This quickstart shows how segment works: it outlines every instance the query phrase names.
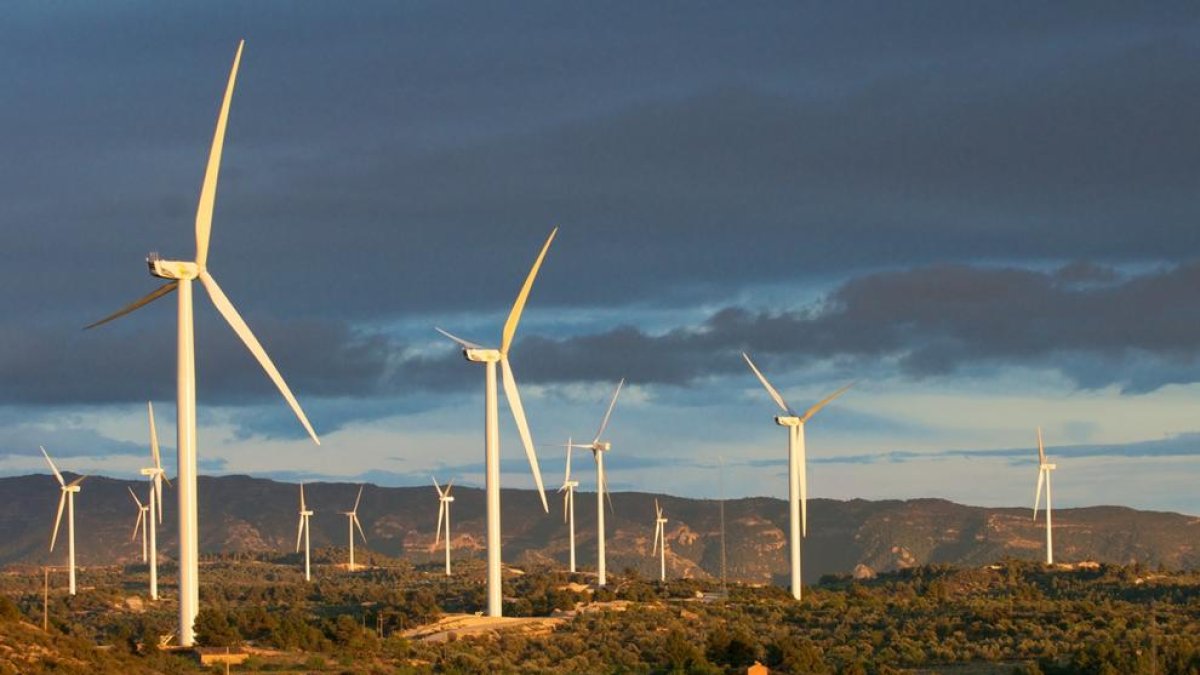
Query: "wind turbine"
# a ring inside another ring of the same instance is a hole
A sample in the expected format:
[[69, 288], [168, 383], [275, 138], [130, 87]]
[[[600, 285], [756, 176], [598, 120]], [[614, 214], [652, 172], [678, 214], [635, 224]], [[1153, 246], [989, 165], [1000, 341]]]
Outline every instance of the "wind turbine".
[[454, 497], [450, 495], [453, 480], [451, 480], [444, 490], [440, 487], [435, 478], [432, 478], [439, 497], [438, 525], [434, 544], [436, 548], [441, 535], [443, 519], [445, 523], [446, 540], [445, 545], [445, 572], [447, 576], [451, 576], [451, 564], [450, 551], [451, 547], [450, 534], [450, 503], [454, 501]]
[[571, 457], [573, 450], [572, 441], [569, 437], [566, 446], [566, 468], [564, 482], [557, 492], [564, 493], [564, 522], [569, 523], [569, 569], [571, 573], [576, 573], [574, 501], [574, 492], [580, 482], [571, 479]]
[[789, 428], [789, 495], [791, 587], [793, 598], [800, 600], [802, 595], [801, 568], [801, 537], [806, 536], [807, 508], [807, 486], [804, 426], [816, 413], [850, 388], [853, 383], [844, 386], [811, 407], [802, 415], [798, 415], [784, 400], [780, 394], [766, 379], [747, 354], [743, 352], [744, 359], [776, 403], [787, 414], [775, 417], [775, 424]]
[[215, 306], [273, 381], [311, 438], [319, 445], [320, 441], [290, 390], [268, 355], [207, 269], [207, 259], [218, 177], [229, 110], [244, 43], [240, 41], [237, 49], [222, 103], [202, 187], [195, 221], [196, 255], [193, 261], [164, 260], [152, 252], [147, 258], [151, 276], [169, 280], [157, 289], [86, 328], [92, 328], [130, 313], [174, 291], [178, 291], [177, 336], [177, 411], [179, 503], [180, 645], [188, 648], [194, 645], [194, 622], [199, 606], [198, 577], [198, 532], [196, 486], [197, 465], [196, 446], [195, 375], [193, 313], [193, 281], [199, 279]]
[[1055, 464], [1047, 461], [1043, 443], [1041, 428], [1039, 426], [1037, 430], [1038, 442], [1039, 469], [1033, 516], [1035, 523], [1040, 502], [1043, 483], [1045, 483], [1046, 493], [1046, 565], [1053, 565], [1052, 518], [1051, 493], [1051, 472], [1057, 468]]
[[[144, 505], [131, 488], [127, 488], [138, 509], [138, 513], [134, 528], [131, 537], [131, 541], [135, 540], [140, 529], [142, 536], [142, 545], [143, 563], [147, 562], [148, 556], [147, 525], [147, 516], [150, 509], [150, 505]], [[151, 495], [150, 500], [154, 499]]]
[[354, 538], [353, 536], [356, 526], [364, 544], [367, 542], [357, 515], [357, 510], [361, 499], [363, 488], [360, 484], [360, 488], [352, 510], [339, 513], [348, 517], [349, 543], [349, 561], [348, 568], [352, 573], [355, 569], [354, 556]]
[[[600, 440], [605, 430], [624, 382], [622, 377], [616, 388], [600, 427], [592, 442], [588, 444], [568, 444], [569, 448], [586, 449], [592, 451], [596, 463], [597, 475], [597, 525], [598, 529], [597, 548], [598, 562], [597, 566], [598, 578], [598, 586], [606, 586], [606, 561], [605, 544], [604, 501], [608, 494], [606, 478], [604, 472], [603, 453], [611, 450], [611, 443]], [[612, 509], [611, 497], [608, 495], [609, 508]]]
[[50, 551], [54, 550], [58, 533], [62, 519], [64, 502], [67, 506], [68, 520], [68, 555], [69, 589], [70, 595], [76, 595], [75, 541], [74, 514], [74, 495], [80, 491], [80, 485], [87, 476], [80, 476], [70, 483], [66, 483], [59, 471], [44, 448], [39, 446], [60, 486], [61, 493], [58, 504], [55, 524], [50, 545]]
[[302, 482], [300, 485], [300, 498], [299, 521], [298, 533], [296, 547], [296, 552], [299, 552], [301, 537], [303, 535], [305, 555], [305, 581], [311, 581], [310, 566], [310, 557], [309, 518], [315, 513], [307, 508], [304, 495], [304, 486]]
[[656, 514], [655, 537], [655, 544], [652, 550], [652, 554], [657, 550], [660, 554], [660, 581], [665, 581], [665, 524], [669, 521], [663, 517], [663, 512], [656, 497], [655, 502]]
[[460, 346], [467, 361], [485, 364], [485, 456], [487, 531], [487, 615], [493, 617], [502, 617], [499, 438], [496, 378], [496, 362], [501, 363], [504, 390], [528, 459], [544, 510], [549, 512], [537, 458], [508, 355], [522, 313], [534, 281], [545, 256], [557, 232], [555, 227], [543, 246], [519, 292], [503, 328], [499, 349], [490, 349], [454, 336], [440, 328], [436, 329]]
[[150, 597], [154, 600], [158, 600], [157, 585], [157, 551], [156, 532], [157, 524], [161, 524], [163, 515], [162, 484], [165, 479], [160, 456], [157, 432], [155, 423], [152, 403], [148, 401], [148, 413], [151, 453], [154, 466], [140, 469], [140, 474], [149, 478], [150, 488], [148, 503], [149, 512], [148, 517], [148, 522], [143, 525], [145, 533], [148, 529], [149, 549], [149, 573]]

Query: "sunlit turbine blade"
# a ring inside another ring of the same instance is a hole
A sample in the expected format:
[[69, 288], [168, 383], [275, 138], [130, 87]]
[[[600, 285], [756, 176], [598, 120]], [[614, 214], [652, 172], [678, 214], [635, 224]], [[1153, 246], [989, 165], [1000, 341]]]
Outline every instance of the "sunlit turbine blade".
[[1038, 445], [1039, 458], [1040, 464], [1046, 464], [1046, 458], [1042, 436], [1042, 431], [1040, 425], [1037, 429]]
[[1035, 502], [1033, 510], [1033, 520], [1036, 521], [1038, 511], [1040, 504], [1040, 497], [1042, 493], [1043, 484], [1046, 476], [1046, 471], [1039, 468], [1037, 487], [1035, 497]]
[[655, 535], [654, 544], [652, 548], [652, 554], [657, 553], [660, 536], [661, 528], [661, 524], [657, 522], [655, 524]]
[[304, 485], [302, 482], [300, 485], [300, 511], [306, 511], [306, 504], [304, 492]]
[[217, 185], [230, 106], [244, 44], [243, 39], [238, 45], [220, 110], [203, 182], [195, 221], [197, 250], [195, 263], [203, 270], [206, 265]]
[[500, 360], [503, 374], [503, 384], [507, 399], [517, 425], [519, 434], [525, 449], [535, 481], [545, 512], [548, 513], [548, 505], [544, 491], [543, 483], [537, 458], [514, 376], [507, 357], [503, 353]]
[[849, 389], [854, 386], [855, 382], [851, 382], [837, 390], [808, 409], [800, 419], [801, 422], [805, 422], [812, 418], [817, 412], [843, 394]]
[[136, 495], [132, 489], [127, 486], [129, 493], [139, 509], [143, 508], [143, 505], [139, 498]]
[[747, 353], [743, 352], [742, 354], [745, 360], [754, 373], [773, 399], [785, 413], [795, 416], [794, 412], [787, 404], [781, 395], [769, 382], [761, 372], [755, 365]]
[[178, 285], [178, 281], [173, 280], [165, 284], [143, 297], [131, 303], [102, 319], [88, 325], [83, 328], [87, 330], [101, 325], [121, 317], [132, 312], [141, 307], [175, 290]]
[[533, 265], [516, 299], [504, 326], [500, 348], [501, 354], [506, 355], [508, 351], [519, 322], [530, 291], [543, 260], [557, 232], [556, 226], [550, 234]]
[[570, 480], [572, 447], [572, 439], [569, 437], [566, 448], [566, 467], [564, 480], [564, 484]]
[[82, 475], [66, 485], [66, 487], [73, 487], [81, 484], [88, 476]]
[[440, 498], [445, 496], [436, 478], [431, 476], [432, 479], [435, 486], [435, 488]]
[[439, 327], [434, 327], [438, 332], [455, 342], [461, 347], [465, 349], [482, 349], [482, 346], [476, 343], [471, 342], [458, 337], [446, 331]]
[[57, 511], [54, 529], [52, 534], [52, 538], [50, 544], [50, 551], [53, 551], [55, 546], [57, 536], [61, 523], [64, 508], [67, 497], [67, 492], [63, 490], [60, 494], [60, 499], [58, 503]]
[[570, 490], [565, 489], [565, 485], [563, 490], [559, 490], [564, 492], [563, 499], [563, 513], [564, 523], [568, 521], [568, 510], [570, 498]]
[[439, 504], [437, 528], [435, 538], [435, 547], [440, 541], [440, 537], [447, 502], [441, 501]]
[[138, 515], [133, 530], [130, 541], [134, 541], [136, 538], [140, 528], [141, 528], [143, 523], [145, 512], [139, 509]]
[[356, 517], [358, 507], [360, 503], [363, 490], [365, 486], [360, 485], [360, 486], [352, 512]]
[[54, 475], [60, 484], [60, 486], [65, 486], [65, 482], [61, 474], [49, 456], [46, 450], [41, 446], [39, 446]]
[[364, 544], [368, 542], [366, 538], [360, 522], [356, 514], [353, 514], [352, 518], [359, 532], [361, 537]]
[[201, 270], [199, 277], [215, 306], [273, 381], [305, 429], [316, 444], [320, 445], [320, 441], [290, 389], [257, 339], [211, 275], [206, 271]]
[[594, 443], [598, 442], [606, 427], [609, 421], [619, 394], [623, 386], [624, 378], [622, 378], [615, 389], [614, 393], [601, 424], [595, 437], [592, 442]]
[[305, 519], [302, 514], [299, 519], [298, 530], [295, 551], [299, 552], [304, 527]]
[[605, 498], [609, 506], [610, 510], [610, 514], [615, 515], [615, 510], [611, 498], [611, 494], [608, 487], [608, 478], [606, 472], [603, 482], [603, 490]]
[[658, 499], [656, 497], [655, 501], [656, 517], [661, 519], [662, 515], [662, 510], [659, 503]]

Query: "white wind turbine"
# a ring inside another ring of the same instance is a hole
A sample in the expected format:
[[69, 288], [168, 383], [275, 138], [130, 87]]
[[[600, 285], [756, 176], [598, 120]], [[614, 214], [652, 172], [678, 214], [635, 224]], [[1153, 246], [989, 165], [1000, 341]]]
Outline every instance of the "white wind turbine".
[[69, 592], [71, 596], [76, 594], [75, 540], [74, 515], [74, 495], [80, 491], [80, 485], [87, 476], [80, 476], [68, 484], [64, 480], [61, 474], [43, 447], [40, 447], [42, 452], [60, 486], [60, 498], [58, 504], [55, 524], [50, 545], [50, 551], [54, 550], [58, 533], [62, 518], [65, 503], [67, 507], [68, 519], [68, 552]]
[[1055, 464], [1047, 462], [1042, 437], [1041, 427], [1037, 428], [1038, 443], [1039, 469], [1033, 516], [1035, 523], [1040, 502], [1043, 483], [1045, 483], [1046, 493], [1046, 565], [1053, 565], [1052, 519], [1051, 492], [1051, 472], [1057, 468]]
[[660, 555], [660, 581], [665, 581], [665, 524], [669, 521], [663, 517], [663, 512], [656, 497], [655, 502], [656, 514], [655, 537], [655, 544], [652, 550], [652, 554], [657, 550]]
[[199, 603], [198, 580], [198, 532], [196, 486], [197, 465], [196, 446], [195, 373], [193, 316], [193, 281], [199, 279], [217, 309], [267, 373], [313, 440], [319, 445], [319, 439], [290, 390], [268, 355], [207, 269], [207, 258], [217, 183], [228, 116], [244, 42], [237, 49], [221, 107], [202, 187], [195, 221], [196, 255], [194, 260], [178, 261], [161, 259], [153, 252], [147, 259], [151, 276], [170, 280], [151, 293], [86, 328], [92, 328], [125, 315], [174, 291], [178, 291], [177, 336], [177, 439], [179, 495], [180, 645], [188, 648], [194, 644], [194, 622]]
[[816, 413], [850, 388], [853, 383], [844, 386], [811, 407], [801, 416], [791, 409], [780, 394], [758, 369], [747, 354], [743, 353], [744, 359], [773, 399], [787, 415], [775, 416], [776, 424], [789, 428], [789, 498], [791, 588], [794, 599], [800, 600], [802, 593], [801, 570], [801, 537], [806, 536], [807, 508], [807, 485], [804, 426]]
[[157, 524], [161, 524], [163, 516], [162, 484], [165, 479], [164, 471], [162, 467], [152, 403], [148, 401], [148, 413], [151, 453], [154, 466], [140, 469], [140, 474], [149, 478], [150, 486], [148, 502], [148, 521], [144, 525], [144, 535], [148, 530], [149, 550], [148, 554], [150, 595], [151, 599], [157, 600], [157, 544], [156, 535]]
[[438, 494], [439, 500], [438, 522], [434, 545], [435, 549], [440, 540], [442, 529], [443, 519], [445, 523], [446, 540], [445, 545], [445, 572], [447, 576], [451, 576], [450, 505], [455, 499], [450, 494], [453, 481], [449, 481], [444, 491], [434, 477], [433, 479], [434, 484]]
[[307, 508], [304, 495], [304, 486], [302, 482], [300, 485], [300, 498], [299, 521], [298, 533], [296, 545], [296, 552], [299, 552], [302, 535], [303, 537], [305, 556], [305, 581], [311, 581], [310, 564], [310, 555], [309, 518], [315, 513]]
[[574, 492], [580, 482], [571, 479], [571, 457], [573, 450], [572, 441], [569, 437], [566, 446], [566, 467], [564, 481], [558, 491], [564, 494], [564, 520], [569, 526], [569, 570], [572, 574], [576, 572], [574, 501]]
[[352, 572], [355, 570], [354, 555], [354, 533], [356, 526], [364, 544], [366, 544], [366, 538], [357, 515], [357, 511], [361, 498], [364, 486], [361, 485], [352, 510], [339, 513], [348, 517], [349, 549], [349, 557], [348, 570]]
[[[135, 540], [140, 529], [142, 536], [142, 549], [143, 563], [147, 562], [148, 558], [147, 517], [150, 507], [148, 504], [143, 504], [131, 488], [127, 488], [138, 509], [138, 513], [130, 542]], [[150, 500], [154, 499], [151, 495]]]
[[504, 390], [526, 453], [544, 510], [549, 513], [538, 463], [523, 407], [508, 357], [508, 352], [533, 283], [549, 247], [557, 232], [555, 227], [547, 239], [520, 290], [503, 328], [499, 349], [490, 349], [454, 336], [440, 328], [436, 329], [460, 346], [467, 361], [485, 364], [485, 464], [487, 531], [487, 615], [493, 617], [502, 617], [499, 438], [496, 378], [496, 362], [501, 364]]
[[597, 473], [597, 525], [598, 529], [597, 548], [598, 561], [597, 568], [598, 578], [597, 582], [598, 586], [606, 586], [606, 562], [605, 541], [604, 502], [607, 495], [610, 511], [612, 507], [611, 498], [608, 494], [607, 484], [604, 472], [604, 466], [603, 453], [611, 450], [611, 443], [601, 439], [609, 421], [624, 382], [622, 377], [615, 390], [612, 399], [600, 426], [591, 444], [568, 444], [569, 448], [586, 449], [592, 451], [596, 465]]

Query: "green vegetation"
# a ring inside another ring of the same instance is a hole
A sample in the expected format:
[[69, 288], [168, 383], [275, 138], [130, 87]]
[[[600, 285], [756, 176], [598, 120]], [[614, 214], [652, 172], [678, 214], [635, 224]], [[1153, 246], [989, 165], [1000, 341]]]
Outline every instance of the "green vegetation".
[[[308, 585], [290, 559], [208, 558], [203, 565], [202, 607], [196, 630], [203, 645], [255, 647], [255, 656], [238, 669], [277, 672], [634, 672], [741, 673], [757, 659], [777, 672], [848, 673], [933, 672], [1183, 674], [1200, 674], [1200, 572], [1150, 572], [1133, 565], [1068, 570], [1015, 561], [977, 570], [925, 565], [861, 582], [842, 576], [827, 576], [796, 604], [782, 588], [733, 585], [727, 598], [718, 597], [713, 582], [680, 580], [661, 585], [627, 570], [594, 596], [578, 587], [588, 578], [545, 569], [506, 578], [506, 612], [512, 617], [559, 617], [552, 621], [521, 623], [497, 633], [451, 635], [440, 643], [405, 632], [452, 614], [469, 614], [484, 606], [482, 562], [465, 560], [448, 580], [433, 565], [423, 569], [378, 555], [370, 568], [353, 574], [323, 566]], [[49, 634], [21, 620], [41, 625], [41, 574], [10, 574], [0, 577], [0, 633], [6, 641], [27, 640], [35, 633], [46, 651], [42, 662], [11, 665], [0, 641], [0, 672], [196, 672], [196, 661], [157, 649], [158, 637], [172, 631], [176, 617], [169, 584], [163, 602], [151, 603], [144, 599], [144, 567], [85, 571], [81, 594], [71, 599], [58, 589], [51, 593]]]

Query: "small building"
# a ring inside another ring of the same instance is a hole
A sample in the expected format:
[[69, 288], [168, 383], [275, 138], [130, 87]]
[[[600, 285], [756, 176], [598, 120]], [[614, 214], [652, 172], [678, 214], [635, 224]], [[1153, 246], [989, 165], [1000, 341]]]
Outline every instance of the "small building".
[[202, 666], [208, 666], [224, 664], [231, 665], [240, 665], [248, 659], [250, 654], [240, 648], [220, 647], [198, 647], [193, 650]]
[[768, 675], [769, 669], [758, 661], [755, 661], [755, 663], [747, 669], [747, 675]]

